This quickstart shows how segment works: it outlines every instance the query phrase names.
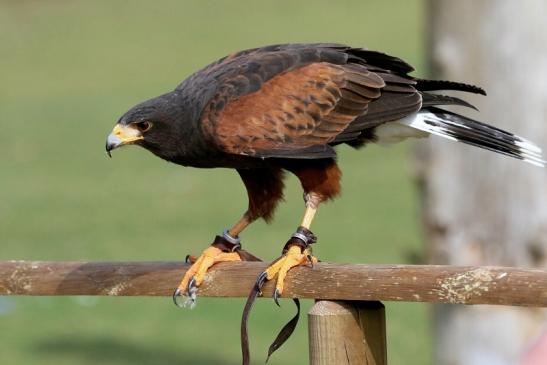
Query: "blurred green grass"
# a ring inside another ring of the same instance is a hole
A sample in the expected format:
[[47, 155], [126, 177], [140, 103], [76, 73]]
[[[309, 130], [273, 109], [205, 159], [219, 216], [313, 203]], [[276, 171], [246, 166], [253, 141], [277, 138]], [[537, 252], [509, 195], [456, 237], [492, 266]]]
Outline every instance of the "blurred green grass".
[[[104, 156], [104, 138], [120, 115], [133, 104], [169, 90], [191, 72], [232, 51], [266, 44], [286, 42], [333, 41], [379, 49], [402, 57], [423, 71], [423, 1], [243, 1], [100, 1], [0, 2], [0, 248], [0, 259], [67, 260], [177, 260], [202, 250], [218, 232], [240, 216], [247, 204], [244, 189], [234, 171], [185, 169], [159, 160], [143, 150], [131, 147], [117, 152], [111, 161]], [[173, 364], [236, 364], [240, 362], [238, 332], [243, 300], [200, 299], [196, 310], [177, 310], [167, 298], [0, 298], [0, 364]], [[383, 263], [402, 263], [421, 251], [417, 202], [408, 162], [409, 144], [390, 148], [369, 147], [360, 151], [340, 148], [340, 163], [344, 173], [344, 196], [322, 208], [313, 228], [321, 239], [314, 252], [324, 261]], [[425, 304], [387, 303], [390, 364], [430, 364], [431, 337]], [[287, 181], [286, 203], [281, 206], [272, 226], [259, 222], [245, 231], [244, 242], [253, 253], [267, 259], [275, 257], [302, 214], [301, 191], [294, 177]], [[294, 312], [289, 301], [280, 309], [265, 300], [259, 302], [251, 319], [252, 352], [256, 362], [261, 361], [276, 331]], [[307, 332], [305, 317], [292, 339], [271, 359], [271, 364], [302, 364], [307, 362]]]

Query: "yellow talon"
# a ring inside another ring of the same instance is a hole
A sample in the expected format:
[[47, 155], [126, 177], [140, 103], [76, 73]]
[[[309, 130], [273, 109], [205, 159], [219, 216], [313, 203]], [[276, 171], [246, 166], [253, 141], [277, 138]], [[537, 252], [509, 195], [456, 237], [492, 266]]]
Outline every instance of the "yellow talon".
[[235, 252], [224, 252], [213, 246], [211, 246], [204, 250], [201, 256], [199, 256], [185, 274], [181, 282], [178, 287], [181, 293], [187, 294], [188, 285], [191, 279], [194, 278], [196, 287], [201, 285], [209, 268], [218, 262], [241, 261], [240, 256]]
[[302, 251], [299, 246], [291, 246], [283, 256], [268, 267], [266, 270], [267, 281], [273, 279], [277, 273], [276, 291], [276, 295], [282, 294], [284, 287], [284, 281], [288, 271], [294, 267], [304, 265], [308, 263], [311, 256], [311, 262], [316, 264], [317, 258], [313, 257], [308, 249]]

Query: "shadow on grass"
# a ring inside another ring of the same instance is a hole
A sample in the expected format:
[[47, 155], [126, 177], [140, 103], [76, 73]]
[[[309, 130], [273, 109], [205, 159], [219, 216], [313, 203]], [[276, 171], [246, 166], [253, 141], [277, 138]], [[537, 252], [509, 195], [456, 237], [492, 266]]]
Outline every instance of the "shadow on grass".
[[186, 364], [215, 365], [229, 365], [238, 364], [239, 359], [222, 359], [212, 354], [201, 354], [194, 352], [186, 354], [160, 348], [148, 347], [115, 338], [65, 337], [45, 340], [34, 344], [31, 349], [36, 355], [55, 358], [64, 363], [69, 359], [79, 364], [101, 364], [132, 365], [136, 364], [143, 365], [171, 365]]

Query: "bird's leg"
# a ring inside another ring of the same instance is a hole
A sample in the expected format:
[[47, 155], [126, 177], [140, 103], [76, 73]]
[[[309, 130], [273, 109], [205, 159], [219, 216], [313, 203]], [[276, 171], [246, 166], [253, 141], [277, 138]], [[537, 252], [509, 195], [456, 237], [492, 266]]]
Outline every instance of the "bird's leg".
[[[340, 181], [341, 173], [334, 159], [325, 159], [321, 160], [314, 160], [298, 161], [288, 164], [284, 168], [295, 174], [301, 182], [304, 192], [305, 212], [299, 227], [284, 246], [282, 256], [276, 260], [263, 272], [259, 276], [250, 293], [243, 313], [241, 327], [242, 349], [244, 363], [249, 363], [247, 323], [250, 311], [255, 300], [261, 293], [261, 289], [265, 281], [271, 280], [277, 275], [276, 287], [274, 293], [274, 301], [278, 304], [278, 298], [283, 292], [286, 274], [291, 268], [309, 263], [313, 266], [317, 261], [311, 254], [311, 249], [310, 245], [316, 242], [316, 237], [310, 230], [311, 224], [318, 208], [319, 204], [338, 195], [340, 191]], [[299, 299], [293, 299], [297, 307], [297, 313], [281, 330], [271, 345], [268, 351], [268, 357], [281, 346], [290, 337], [297, 325], [300, 312]]]
[[258, 169], [237, 169], [247, 190], [249, 201], [248, 209], [241, 219], [231, 228], [225, 231], [221, 236], [217, 236], [211, 246], [204, 251], [200, 257], [189, 257], [193, 264], [186, 273], [180, 284], [174, 293], [173, 298], [175, 302], [179, 295], [188, 295], [190, 305], [194, 304], [196, 296], [197, 287], [202, 283], [208, 269], [217, 262], [230, 261], [262, 261], [241, 248], [239, 234], [249, 225], [258, 218], [264, 218], [267, 222], [271, 217], [278, 202], [282, 197], [283, 185], [283, 171], [278, 168], [260, 168]]
[[[242, 349], [244, 364], [249, 363], [249, 351], [247, 325], [248, 317], [254, 302], [261, 293], [261, 289], [265, 282], [272, 279], [277, 275], [278, 276], [273, 297], [276, 304], [279, 305], [278, 299], [284, 288], [284, 281], [287, 273], [291, 268], [309, 263], [312, 265], [318, 261], [311, 254], [311, 249], [310, 245], [316, 241], [315, 235], [309, 230], [319, 204], [322, 200], [319, 194], [311, 193], [305, 193], [304, 197], [306, 204], [306, 209], [301, 223], [297, 230], [284, 246], [282, 256], [276, 260], [263, 272], [259, 276], [247, 300], [243, 313], [241, 327]], [[297, 307], [297, 314], [284, 326], [270, 346], [268, 352], [268, 358], [290, 337], [297, 325], [300, 313], [300, 303], [298, 299], [293, 299]]]
[[[224, 231], [223, 234], [223, 238], [227, 239], [230, 242], [234, 244], [239, 245], [239, 249], [241, 247], [239, 235], [245, 228], [253, 222], [253, 220], [249, 219], [247, 214], [244, 214], [242, 218], [231, 228]], [[188, 255], [187, 254], [186, 261], [193, 264], [200, 258], [196, 256]]]
[[202, 283], [209, 268], [215, 264], [220, 262], [239, 261], [259, 261], [261, 260], [246, 251], [241, 249], [241, 245], [239, 235], [252, 221], [246, 213], [232, 228], [225, 230], [221, 236], [216, 236], [214, 242], [197, 257], [187, 256], [187, 261], [191, 262], [192, 266], [188, 269], [179, 285], [175, 290], [173, 296], [173, 300], [176, 305], [180, 306], [177, 300], [179, 296], [184, 295], [189, 298], [181, 306], [189, 305], [192, 308], [195, 304], [197, 293], [197, 289]]
[[310, 264], [312, 265], [317, 262], [316, 258], [312, 256], [311, 244], [317, 241], [314, 234], [310, 231], [310, 227], [321, 200], [317, 194], [307, 193], [304, 197], [306, 204], [305, 212], [301, 223], [297, 230], [284, 246], [282, 256], [272, 263], [265, 271], [266, 276], [266, 280], [271, 280], [277, 275], [276, 287], [273, 295], [274, 301], [278, 304], [278, 299], [284, 289], [284, 281], [287, 273], [291, 268], [302, 265]]

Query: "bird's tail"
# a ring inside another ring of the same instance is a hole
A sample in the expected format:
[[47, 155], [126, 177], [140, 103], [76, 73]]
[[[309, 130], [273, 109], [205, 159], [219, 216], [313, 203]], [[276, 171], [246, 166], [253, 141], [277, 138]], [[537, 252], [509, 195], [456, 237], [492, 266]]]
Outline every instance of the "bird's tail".
[[525, 139], [500, 129], [448, 111], [434, 107], [430, 107], [422, 110], [416, 114], [412, 115], [400, 120], [400, 123], [416, 129], [440, 136], [448, 139], [465, 143], [522, 160], [537, 166], [543, 167], [545, 163], [542, 156], [542, 150], [535, 144]]

